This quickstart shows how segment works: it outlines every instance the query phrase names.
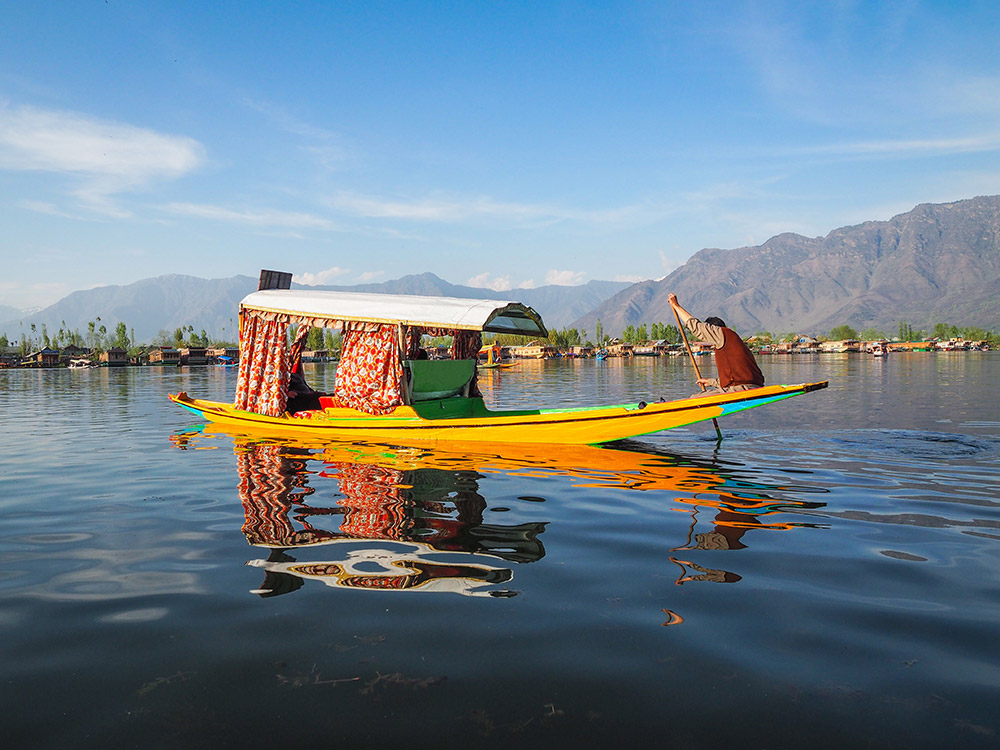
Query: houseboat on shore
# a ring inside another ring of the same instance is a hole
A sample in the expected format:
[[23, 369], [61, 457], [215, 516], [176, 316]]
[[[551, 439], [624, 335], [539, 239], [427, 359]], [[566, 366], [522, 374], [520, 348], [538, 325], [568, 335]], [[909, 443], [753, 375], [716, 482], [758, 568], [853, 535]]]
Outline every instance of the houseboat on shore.
[[827, 341], [819, 343], [819, 351], [822, 353], [853, 353], [860, 352], [862, 348], [862, 344], [859, 340], [851, 339], [845, 339], [847, 340]]
[[608, 357], [621, 357], [623, 358], [632, 357], [634, 353], [634, 348], [632, 344], [621, 342], [614, 342], [605, 347]]
[[122, 367], [128, 365], [128, 358], [126, 349], [118, 347], [112, 347], [104, 351], [99, 354], [99, 362], [101, 367]]
[[161, 346], [151, 350], [148, 355], [148, 364], [156, 366], [175, 366], [179, 364], [180, 360], [180, 353], [178, 349], [167, 346]]
[[537, 359], [556, 358], [561, 356], [556, 348], [547, 343], [543, 343], [536, 341], [530, 341], [527, 345], [521, 346], [511, 347], [510, 353], [513, 358], [526, 359]]

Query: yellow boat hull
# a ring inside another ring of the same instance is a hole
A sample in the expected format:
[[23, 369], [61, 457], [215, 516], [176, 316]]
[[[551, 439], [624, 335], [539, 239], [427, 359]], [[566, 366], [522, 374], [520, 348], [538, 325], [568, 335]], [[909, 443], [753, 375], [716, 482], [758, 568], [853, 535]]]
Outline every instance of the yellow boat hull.
[[754, 390], [657, 403], [644, 403], [585, 408], [490, 411], [479, 398], [452, 398], [423, 402], [413, 406], [401, 406], [385, 416], [374, 416], [353, 409], [335, 408], [271, 417], [239, 410], [229, 404], [190, 398], [186, 393], [169, 394], [171, 400], [208, 421], [271, 434], [304, 435], [334, 439], [421, 441], [454, 441], [514, 443], [545, 443], [591, 445], [652, 433], [721, 417], [827, 387], [827, 381], [817, 383], [769, 386]]

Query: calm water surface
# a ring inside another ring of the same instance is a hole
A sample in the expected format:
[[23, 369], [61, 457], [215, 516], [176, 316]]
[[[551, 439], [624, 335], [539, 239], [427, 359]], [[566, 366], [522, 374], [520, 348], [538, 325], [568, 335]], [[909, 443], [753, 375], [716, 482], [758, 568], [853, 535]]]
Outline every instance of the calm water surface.
[[[236, 373], [217, 368], [0, 372], [0, 606], [2, 727], [5, 747], [611, 747], [633, 742], [672, 748], [998, 747], [1000, 739], [1000, 355], [991, 353], [893, 355], [886, 362], [848, 355], [762, 358], [768, 382], [831, 381], [831, 388], [723, 420], [720, 446], [709, 423], [600, 448], [426, 446], [422, 448], [270, 441], [204, 427], [165, 399], [168, 391], [231, 400]], [[612, 403], [686, 396], [694, 390], [691, 365], [678, 357], [629, 361], [546, 361], [481, 376], [485, 398], [499, 407]], [[315, 386], [333, 388], [333, 366], [306, 372]]]

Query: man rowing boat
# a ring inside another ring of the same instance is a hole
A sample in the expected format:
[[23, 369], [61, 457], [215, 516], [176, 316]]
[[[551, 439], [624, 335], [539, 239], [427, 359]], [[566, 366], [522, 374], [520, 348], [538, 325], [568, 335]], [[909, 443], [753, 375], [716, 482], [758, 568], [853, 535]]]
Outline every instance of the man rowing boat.
[[679, 304], [675, 294], [671, 293], [668, 297], [668, 301], [683, 323], [697, 339], [711, 344], [714, 348], [718, 378], [699, 378], [697, 383], [705, 388], [705, 393], [725, 393], [750, 390], [764, 386], [764, 377], [759, 368], [752, 353], [738, 334], [726, 326], [723, 320], [717, 317], [709, 317], [703, 322], [693, 316]]

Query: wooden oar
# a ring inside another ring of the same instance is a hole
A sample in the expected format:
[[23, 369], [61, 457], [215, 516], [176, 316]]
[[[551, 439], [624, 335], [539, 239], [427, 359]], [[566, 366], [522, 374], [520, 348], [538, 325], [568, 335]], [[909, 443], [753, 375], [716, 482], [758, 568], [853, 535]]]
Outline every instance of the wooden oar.
[[[697, 362], [690, 345], [683, 325], [680, 319], [679, 313], [673, 308], [680, 332], [686, 348], [693, 364], [697, 380], [701, 379], [700, 371]], [[716, 419], [712, 417], [712, 421], [717, 433], [718, 440], [722, 440], [722, 434]], [[699, 386], [703, 393], [706, 389], [705, 386], [699, 382]]]

